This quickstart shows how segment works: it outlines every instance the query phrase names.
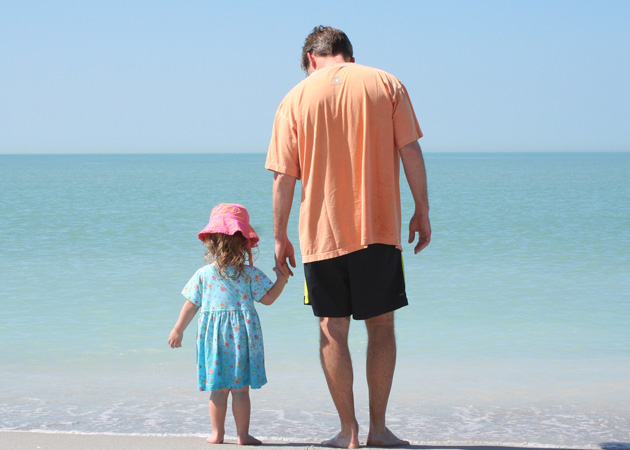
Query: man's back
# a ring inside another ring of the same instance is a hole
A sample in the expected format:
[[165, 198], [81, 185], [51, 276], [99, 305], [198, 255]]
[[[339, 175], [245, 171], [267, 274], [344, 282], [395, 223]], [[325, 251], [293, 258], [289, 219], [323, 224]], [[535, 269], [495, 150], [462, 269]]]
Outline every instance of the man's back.
[[343, 63], [316, 71], [290, 91], [279, 107], [267, 161], [267, 168], [302, 179], [303, 197], [300, 215], [300, 242], [304, 262], [326, 259], [353, 252], [373, 243], [391, 244], [400, 248], [399, 148], [422, 136], [404, 86], [393, 76], [380, 70], [352, 63]]

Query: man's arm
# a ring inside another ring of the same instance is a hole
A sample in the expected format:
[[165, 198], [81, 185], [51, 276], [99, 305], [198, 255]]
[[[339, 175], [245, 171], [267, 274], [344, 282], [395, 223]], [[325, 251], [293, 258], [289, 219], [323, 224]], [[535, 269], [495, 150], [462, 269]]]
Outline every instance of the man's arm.
[[[288, 262], [291, 267], [296, 267], [293, 244], [289, 241], [287, 233], [288, 222], [293, 200], [295, 184], [297, 179], [289, 175], [275, 172], [272, 191], [273, 205], [274, 228], [275, 248], [275, 261], [277, 267], [281, 267]], [[293, 272], [287, 267], [290, 275], [293, 276]]]
[[411, 219], [409, 226], [409, 243], [413, 242], [415, 238], [415, 233], [418, 232], [418, 242], [414, 249], [414, 253], [417, 254], [427, 246], [431, 239], [431, 228], [429, 218], [429, 204], [428, 200], [426, 172], [421, 149], [418, 141], [413, 141], [403, 147], [399, 150], [408, 184], [409, 184], [415, 204], [415, 211]]

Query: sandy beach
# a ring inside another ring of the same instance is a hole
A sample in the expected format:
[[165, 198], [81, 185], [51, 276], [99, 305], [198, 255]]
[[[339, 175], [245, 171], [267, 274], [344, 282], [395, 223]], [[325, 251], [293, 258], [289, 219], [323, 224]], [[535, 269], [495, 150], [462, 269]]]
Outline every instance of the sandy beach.
[[[0, 431], [0, 450], [101, 450], [119, 449], [132, 450], [200, 450], [213, 448], [219, 450], [235, 450], [244, 448], [230, 442], [222, 444], [207, 444], [202, 437], [186, 436], [125, 435], [105, 434], [87, 434], [5, 431]], [[569, 450], [562, 447], [531, 447], [479, 445], [411, 445], [402, 448], [408, 449], [441, 450], [536, 450], [543, 448], [549, 448], [555, 450]], [[312, 448], [327, 448], [315, 443], [273, 442], [266, 442], [262, 446], [269, 450], [306, 450]], [[611, 444], [610, 448], [606, 446], [592, 447], [594, 446], [571, 447], [570, 450], [583, 449], [592, 449], [617, 450], [630, 448], [622, 444]], [[374, 447], [361, 447], [368, 449]]]

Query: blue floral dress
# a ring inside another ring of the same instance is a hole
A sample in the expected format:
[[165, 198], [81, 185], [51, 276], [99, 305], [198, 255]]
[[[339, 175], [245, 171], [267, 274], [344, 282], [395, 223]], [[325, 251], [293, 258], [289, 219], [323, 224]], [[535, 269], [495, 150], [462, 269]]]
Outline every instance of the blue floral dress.
[[[198, 386], [200, 391], [234, 388], [238, 389], [248, 385], [255, 389], [267, 383], [264, 362], [264, 353], [262, 333], [259, 319], [253, 302], [260, 300], [273, 284], [261, 270], [252, 266], [245, 266], [245, 275], [236, 279], [220, 276], [217, 266], [207, 265], [199, 269], [188, 282], [182, 292], [185, 297], [200, 308], [198, 323], [197, 348]], [[233, 273], [234, 267], [226, 268], [229, 273]]]

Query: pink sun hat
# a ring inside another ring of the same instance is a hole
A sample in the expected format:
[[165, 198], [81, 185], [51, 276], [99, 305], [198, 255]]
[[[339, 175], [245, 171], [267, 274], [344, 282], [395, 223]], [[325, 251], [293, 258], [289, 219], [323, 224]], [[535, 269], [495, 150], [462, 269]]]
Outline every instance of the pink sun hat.
[[249, 222], [249, 215], [245, 207], [239, 204], [222, 203], [214, 207], [211, 213], [209, 221], [205, 228], [198, 233], [198, 238], [203, 241], [207, 234], [218, 233], [229, 235], [233, 235], [239, 230], [247, 240], [250, 248], [256, 247], [259, 240], [258, 236]]

